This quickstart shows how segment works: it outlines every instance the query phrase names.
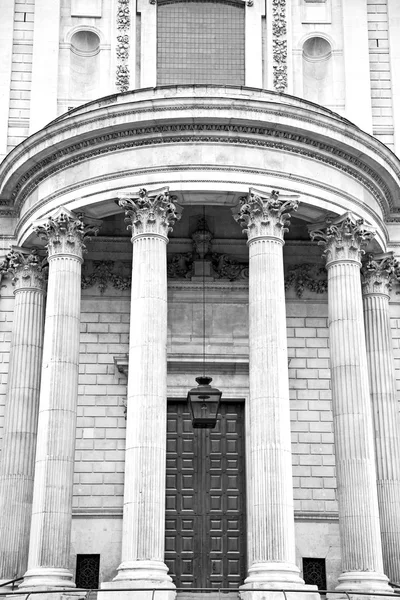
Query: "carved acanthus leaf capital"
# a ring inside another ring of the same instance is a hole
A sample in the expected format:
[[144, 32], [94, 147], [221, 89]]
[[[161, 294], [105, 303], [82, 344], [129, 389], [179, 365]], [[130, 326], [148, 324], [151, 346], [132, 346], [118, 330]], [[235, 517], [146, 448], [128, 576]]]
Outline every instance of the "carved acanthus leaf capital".
[[266, 194], [250, 188], [249, 194], [241, 199], [238, 212], [234, 216], [235, 220], [241, 225], [243, 232], [247, 234], [249, 242], [250, 241], [260, 237], [271, 237], [278, 238], [283, 241], [284, 234], [288, 229], [290, 222], [291, 212], [297, 210], [299, 203], [297, 197], [281, 197], [278, 191], [272, 190], [270, 194]]
[[312, 240], [325, 248], [323, 254], [326, 258], [326, 263], [328, 267], [332, 262], [348, 261], [353, 261], [361, 264], [361, 258], [364, 253], [364, 247], [372, 240], [375, 235], [375, 229], [371, 226], [365, 224], [364, 219], [355, 217], [352, 213], [347, 212], [341, 216], [333, 219], [328, 219], [325, 223], [316, 225], [310, 228], [310, 235]]
[[84, 241], [90, 239], [91, 236], [98, 233], [100, 221], [85, 218], [83, 214], [76, 214], [63, 207], [61, 207], [49, 217], [36, 222], [34, 230], [39, 238], [47, 242], [46, 246], [49, 259], [58, 255], [66, 255], [75, 256], [82, 260], [86, 247]]
[[23, 289], [33, 289], [41, 291], [45, 291], [47, 276], [47, 272], [46, 259], [40, 256], [36, 248], [27, 249], [21, 248], [11, 248], [5, 259], [0, 265], [0, 273], [9, 273], [12, 277], [12, 282], [16, 291]]
[[149, 193], [142, 187], [137, 194], [121, 197], [119, 200], [119, 204], [125, 211], [126, 216], [125, 220], [128, 224], [127, 228], [132, 231], [132, 242], [138, 235], [149, 234], [162, 236], [168, 239], [168, 233], [172, 231], [173, 226], [177, 220], [179, 220], [181, 215], [177, 212], [177, 208], [170, 198], [168, 187]]
[[394, 281], [398, 280], [400, 273], [400, 267], [399, 263], [394, 257], [393, 252], [374, 255], [369, 253], [364, 262], [361, 270], [363, 295], [378, 294], [388, 295], [392, 288]]

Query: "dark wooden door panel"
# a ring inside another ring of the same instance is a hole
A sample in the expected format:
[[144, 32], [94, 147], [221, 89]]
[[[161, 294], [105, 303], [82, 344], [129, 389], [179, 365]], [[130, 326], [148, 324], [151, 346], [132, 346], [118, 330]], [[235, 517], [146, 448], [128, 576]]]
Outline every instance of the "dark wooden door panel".
[[200, 429], [193, 430], [187, 403], [168, 403], [168, 410], [165, 560], [177, 587], [236, 587], [243, 582], [245, 574], [245, 500], [244, 457], [244, 404], [236, 403], [222, 404], [217, 425], [214, 430]]

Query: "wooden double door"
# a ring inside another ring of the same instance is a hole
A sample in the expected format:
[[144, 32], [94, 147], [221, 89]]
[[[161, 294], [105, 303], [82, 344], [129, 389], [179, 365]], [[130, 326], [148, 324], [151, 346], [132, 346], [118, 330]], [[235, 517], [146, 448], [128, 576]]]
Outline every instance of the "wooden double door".
[[244, 404], [239, 402], [221, 403], [216, 429], [193, 429], [187, 402], [168, 402], [166, 499], [166, 518], [165, 561], [176, 586], [184, 588], [214, 587], [235, 588], [242, 584], [245, 576], [245, 513]]

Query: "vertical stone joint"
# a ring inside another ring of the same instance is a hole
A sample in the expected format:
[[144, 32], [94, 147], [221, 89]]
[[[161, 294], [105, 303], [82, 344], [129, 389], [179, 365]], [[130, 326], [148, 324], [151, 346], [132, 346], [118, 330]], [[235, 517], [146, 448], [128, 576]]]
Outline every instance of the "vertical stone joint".
[[144, 234], [150, 234], [162, 236], [167, 238], [169, 232], [171, 232], [176, 221], [180, 219], [181, 215], [177, 210], [177, 206], [173, 202], [174, 197], [170, 197], [168, 188], [157, 190], [149, 194], [146, 189], [142, 188], [135, 194], [130, 194], [119, 199], [119, 204], [125, 211], [126, 216], [125, 220], [128, 224], [127, 228], [131, 230], [132, 234], [132, 241], [138, 236]]
[[281, 197], [279, 191], [273, 190], [268, 194], [250, 188], [248, 195], [241, 198], [239, 207], [234, 217], [248, 237], [249, 241], [261, 237], [271, 237], [283, 240], [284, 233], [288, 230], [291, 217], [291, 212], [297, 210], [299, 203], [297, 197], [293, 196], [287, 197]]

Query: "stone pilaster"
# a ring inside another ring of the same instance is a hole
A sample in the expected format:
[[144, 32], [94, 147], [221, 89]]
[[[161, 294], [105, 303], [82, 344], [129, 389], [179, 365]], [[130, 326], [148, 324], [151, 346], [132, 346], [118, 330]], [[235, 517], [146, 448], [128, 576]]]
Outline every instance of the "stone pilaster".
[[39, 403], [40, 373], [42, 355], [44, 320], [44, 302], [46, 279], [42, 260], [35, 250], [18, 249], [10, 252], [1, 266], [1, 271], [11, 274], [15, 290], [14, 317], [10, 356], [8, 385], [5, 412], [3, 447], [0, 463], [0, 579], [4, 582], [24, 575], [27, 566], [33, 490], [34, 464], [36, 448], [37, 420]]
[[363, 248], [374, 236], [372, 228], [367, 226], [362, 219], [356, 219], [350, 212], [311, 230], [311, 237], [324, 247], [328, 274], [328, 295], [334, 428], [339, 510], [339, 521], [341, 540], [342, 572], [337, 590], [374, 592], [390, 592], [387, 578], [383, 573], [383, 568], [376, 483], [372, 422], [361, 289], [360, 271]]
[[81, 268], [85, 237], [98, 231], [95, 227], [85, 224], [81, 216], [72, 213], [64, 208], [60, 208], [51, 217], [38, 223], [35, 229], [38, 236], [47, 242], [49, 269], [38, 424], [38, 432], [28, 566], [24, 581], [20, 587], [25, 589], [56, 588], [75, 588], [69, 569], [72, 495], [78, 379], [79, 340], [80, 330]]
[[393, 281], [397, 277], [399, 266], [392, 253], [374, 256], [369, 255], [362, 268], [362, 281], [366, 342], [374, 431], [378, 497], [384, 569], [391, 582], [400, 583], [400, 423], [396, 393], [396, 384], [389, 309], [389, 294]]
[[[108, 588], [128, 587], [165, 589], [167, 596], [174, 597], [174, 587], [164, 561], [166, 433], [167, 390], [167, 286], [166, 247], [168, 240], [168, 233], [179, 216], [166, 188], [149, 194], [142, 188], [138, 194], [120, 199], [120, 204], [125, 210], [128, 227], [132, 232], [133, 253], [128, 388], [123, 527], [122, 560], [116, 577], [113, 582], [103, 585]], [[138, 592], [124, 593], [124, 597], [138, 599]]]
[[250, 190], [249, 195], [242, 199], [238, 213], [234, 217], [248, 235], [249, 259], [249, 376], [250, 392], [247, 407], [246, 458], [248, 533], [248, 575], [242, 590], [261, 587], [278, 588], [296, 588], [305, 586], [295, 562], [295, 546], [289, 396], [286, 323], [283, 259], [284, 234], [290, 222], [290, 213], [298, 208], [297, 197], [281, 198], [275, 190], [269, 194]]

